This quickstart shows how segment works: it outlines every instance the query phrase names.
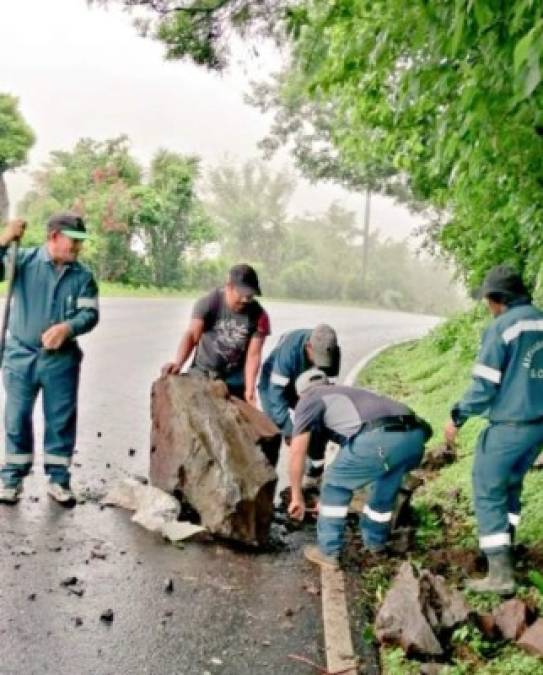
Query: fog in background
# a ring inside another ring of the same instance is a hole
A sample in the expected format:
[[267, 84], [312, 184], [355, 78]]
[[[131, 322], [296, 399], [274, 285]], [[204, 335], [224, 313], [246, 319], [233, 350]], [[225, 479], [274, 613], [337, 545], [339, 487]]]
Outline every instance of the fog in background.
[[[261, 79], [279, 67], [280, 55], [267, 45], [257, 58], [250, 49], [237, 45], [234, 63], [224, 75], [212, 73], [188, 63], [163, 61], [162, 45], [138, 35], [128, 14], [117, 7], [88, 9], [85, 0], [20, 0], [16, 3], [4, 1], [0, 5], [0, 90], [19, 96], [21, 112], [37, 134], [37, 142], [31, 152], [29, 165], [7, 176], [12, 215], [18, 201], [30, 186], [30, 173], [40, 165], [52, 150], [72, 148], [78, 138], [87, 137], [101, 140], [125, 133], [130, 137], [135, 156], [145, 165], [158, 147], [201, 156], [204, 167], [216, 164], [227, 156], [242, 161], [258, 155], [257, 143], [266, 133], [270, 119], [243, 102], [243, 94], [248, 91], [250, 79]], [[356, 211], [362, 220], [362, 198], [331, 184], [320, 183], [315, 187], [301, 179], [291, 202], [292, 215], [325, 210], [334, 199], [345, 207]], [[405, 238], [420, 224], [420, 220], [388, 199], [377, 196], [372, 201], [372, 226], [384, 237]], [[291, 167], [288, 155], [284, 153], [274, 160], [274, 167]]]

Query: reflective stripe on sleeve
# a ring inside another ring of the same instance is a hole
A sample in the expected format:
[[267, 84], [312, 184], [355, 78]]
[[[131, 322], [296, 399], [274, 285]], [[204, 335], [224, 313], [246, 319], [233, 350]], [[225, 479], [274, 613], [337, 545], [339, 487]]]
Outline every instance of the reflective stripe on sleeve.
[[505, 330], [502, 335], [503, 341], [508, 344], [525, 332], [532, 331], [539, 331], [543, 332], [543, 320], [525, 320], [517, 322]]
[[270, 379], [271, 383], [279, 386], [284, 387], [289, 383], [289, 378], [278, 373], [274, 371], [272, 371]]
[[477, 376], [492, 382], [495, 384], [499, 384], [501, 382], [502, 374], [499, 370], [490, 367], [483, 364], [476, 364], [473, 370], [473, 375]]
[[94, 309], [98, 309], [98, 297], [91, 298], [81, 297], [77, 299], [76, 305], [77, 309], [82, 309], [87, 308]]
[[392, 512], [378, 512], [374, 510], [366, 504], [363, 508], [363, 512], [369, 519], [379, 523], [386, 523], [392, 521]]
[[71, 457], [62, 456], [49, 453], [46, 453], [44, 457], [44, 463], [48, 465], [70, 466], [71, 462]]
[[334, 518], [346, 518], [348, 511], [348, 506], [327, 506], [321, 504], [319, 508], [319, 516]]
[[503, 546], [511, 546], [511, 538], [509, 532], [481, 536], [479, 539], [480, 548], [484, 550], [484, 549], [488, 549]]

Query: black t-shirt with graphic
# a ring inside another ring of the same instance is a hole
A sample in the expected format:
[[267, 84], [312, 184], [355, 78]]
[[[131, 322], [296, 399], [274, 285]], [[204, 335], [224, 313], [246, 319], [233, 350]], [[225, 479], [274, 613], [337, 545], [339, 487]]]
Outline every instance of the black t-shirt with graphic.
[[252, 301], [240, 312], [234, 312], [227, 306], [224, 296], [224, 289], [218, 288], [207, 295], [198, 300], [193, 309], [192, 318], [204, 320], [204, 330], [196, 350], [193, 366], [205, 372], [211, 372], [221, 379], [230, 379], [232, 375], [243, 371], [249, 343], [253, 336], [258, 335], [265, 337], [270, 334], [270, 324], [268, 314], [257, 301]]

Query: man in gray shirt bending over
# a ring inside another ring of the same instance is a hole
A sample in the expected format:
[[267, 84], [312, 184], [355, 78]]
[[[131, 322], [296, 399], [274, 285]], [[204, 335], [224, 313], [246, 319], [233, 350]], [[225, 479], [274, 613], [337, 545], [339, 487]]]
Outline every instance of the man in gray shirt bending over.
[[301, 486], [306, 455], [311, 433], [320, 432], [340, 445], [338, 455], [326, 470], [322, 484], [317, 531], [318, 545], [306, 547], [304, 554], [311, 562], [330, 568], [337, 568], [343, 544], [345, 521], [353, 491], [371, 483], [371, 492], [360, 519], [360, 529], [365, 546], [370, 550], [377, 551], [383, 550], [388, 539], [395, 500], [405, 474], [419, 465], [423, 455], [425, 443], [432, 434], [430, 426], [404, 405], [365, 389], [329, 384], [325, 373], [314, 368], [302, 374], [297, 380], [296, 385], [300, 400], [295, 410], [290, 463], [291, 500], [289, 511], [291, 517], [302, 520], [305, 514], [305, 506]]

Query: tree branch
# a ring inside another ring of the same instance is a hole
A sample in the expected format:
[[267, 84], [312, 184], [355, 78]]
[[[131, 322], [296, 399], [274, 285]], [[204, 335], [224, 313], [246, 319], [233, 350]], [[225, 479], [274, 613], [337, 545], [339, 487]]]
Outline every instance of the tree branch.
[[217, 0], [213, 6], [206, 7], [204, 6], [189, 6], [177, 5], [169, 8], [163, 0], [128, 0], [126, 3], [127, 6], [140, 7], [148, 7], [162, 16], [177, 12], [185, 12], [192, 15], [202, 14], [209, 15], [231, 3], [233, 0]]

